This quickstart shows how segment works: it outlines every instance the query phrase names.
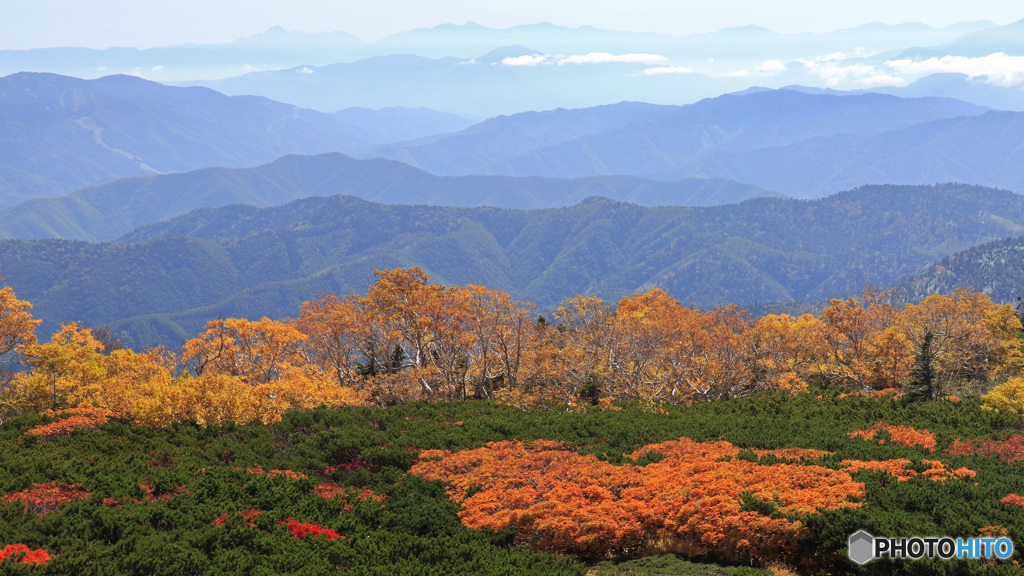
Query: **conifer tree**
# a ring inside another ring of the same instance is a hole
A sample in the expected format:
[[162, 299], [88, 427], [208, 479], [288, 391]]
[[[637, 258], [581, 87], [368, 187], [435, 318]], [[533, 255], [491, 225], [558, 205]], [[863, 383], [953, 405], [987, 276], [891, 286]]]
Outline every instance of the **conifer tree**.
[[910, 373], [910, 380], [907, 387], [908, 398], [913, 401], [928, 400], [934, 399], [935, 394], [936, 380], [933, 368], [934, 355], [931, 349], [933, 333], [929, 331], [925, 335], [915, 359], [914, 365]]

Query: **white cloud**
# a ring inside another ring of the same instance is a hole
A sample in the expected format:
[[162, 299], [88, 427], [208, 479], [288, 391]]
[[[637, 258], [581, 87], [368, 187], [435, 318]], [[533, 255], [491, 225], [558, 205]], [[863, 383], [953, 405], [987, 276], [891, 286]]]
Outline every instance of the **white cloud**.
[[824, 62], [842, 60], [844, 60], [848, 57], [842, 52], [833, 52], [817, 58], [814, 60], [817, 62]]
[[693, 69], [681, 66], [663, 66], [661, 67], [654, 67], [645, 69], [641, 71], [641, 74], [649, 76], [673, 74], [690, 74], [694, 72]]
[[547, 63], [547, 57], [543, 55], [523, 55], [522, 56], [503, 58], [500, 63], [507, 66], [534, 66]]
[[915, 61], [906, 59], [887, 61], [886, 65], [899, 73], [910, 76], [921, 76], [937, 73], [958, 73], [974, 78], [985, 77], [988, 83], [1003, 86], [1012, 86], [1024, 83], [1024, 56], [1011, 56], [1000, 52], [977, 58], [947, 55], [941, 58], [933, 57], [923, 61]]
[[307, 74], [313, 74], [314, 70], [311, 68], [307, 66], [308, 67], [303, 67], [296, 70], [298, 72], [296, 73]]
[[787, 70], [786, 64], [778, 60], [767, 60], [758, 67], [758, 71], [764, 74], [775, 75]]
[[157, 65], [152, 67], [152, 71], [161, 71], [164, 69], [163, 65]]
[[468, 60], [464, 60], [459, 62], [459, 64], [466, 65], [470, 65], [477, 64], [478, 62], [475, 58], [471, 58]]
[[649, 54], [637, 53], [618, 55], [602, 52], [592, 52], [585, 55], [574, 55], [566, 57], [559, 61], [559, 64], [583, 64], [606, 63], [648, 63], [661, 62], [667, 60], [665, 56], [654, 54]]
[[867, 87], [885, 85], [901, 85], [906, 83], [905, 78], [893, 74], [891, 70], [881, 69], [872, 65], [860, 63], [854, 64], [843, 64], [836, 60], [827, 61], [799, 61], [805, 68], [807, 72], [818, 76], [824, 80], [827, 86], [833, 87], [842, 84], [853, 84]]

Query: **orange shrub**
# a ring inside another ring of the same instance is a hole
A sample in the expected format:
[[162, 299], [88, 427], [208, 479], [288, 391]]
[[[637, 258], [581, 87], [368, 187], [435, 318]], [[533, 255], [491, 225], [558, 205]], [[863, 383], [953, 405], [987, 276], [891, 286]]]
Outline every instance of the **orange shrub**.
[[988, 456], [998, 456], [1003, 462], [1012, 463], [1024, 459], [1024, 434], [1019, 433], [1002, 440], [991, 440], [968, 442], [963, 442], [958, 439], [944, 452], [945, 455], [956, 456], [978, 454]]
[[[905, 481], [918, 475], [917, 471], [907, 468], [912, 462], [908, 459], [894, 459], [893, 460], [875, 461], [842, 460], [841, 466], [852, 473], [862, 470], [877, 472], [884, 472], [896, 477], [898, 481]], [[932, 480], [937, 481], [967, 477], [973, 478], [977, 475], [975, 471], [963, 467], [956, 470], [947, 470], [941, 461], [922, 460], [922, 463], [930, 466], [930, 468], [920, 473]]]
[[861, 392], [843, 393], [838, 396], [839, 399], [856, 396], [860, 396], [870, 398], [880, 398], [886, 396], [891, 396], [895, 398], [903, 396], [904, 394], [900, 388], [893, 387], [869, 392]]
[[24, 503], [26, 511], [30, 510], [42, 516], [54, 511], [60, 505], [66, 502], [91, 497], [91, 492], [82, 488], [81, 484], [66, 485], [53, 482], [44, 484], [34, 484], [32, 488], [8, 495], [0, 499], [0, 503], [7, 504], [20, 500]]
[[795, 552], [796, 543], [804, 529], [800, 520], [770, 517], [744, 508], [744, 496], [750, 495], [789, 515], [807, 515], [825, 509], [861, 506], [852, 499], [863, 497], [863, 484], [853, 481], [848, 473], [811, 465], [777, 464], [770, 466], [733, 458], [740, 449], [727, 442], [702, 443], [685, 439], [646, 446], [629, 455], [634, 459], [654, 450], [666, 456], [662, 461], [644, 466], [615, 465], [569, 451], [558, 442], [496, 442], [479, 449], [457, 452], [425, 451], [411, 472], [425, 478], [444, 480], [452, 500], [462, 504], [461, 521], [470, 528], [517, 528], [517, 541], [537, 548], [599, 556], [613, 551], [628, 554], [641, 553], [656, 542], [660, 549], [695, 554], [713, 552], [728, 560], [766, 559]]
[[47, 564], [50, 558], [49, 553], [44, 549], [32, 550], [27, 546], [23, 544], [10, 544], [0, 551], [0, 563], [9, 560], [24, 564]]
[[1010, 494], [1002, 499], [1001, 502], [1005, 504], [1015, 505], [1020, 506], [1024, 506], [1024, 497], [1020, 496], [1016, 494]]
[[[926, 430], [917, 430], [909, 426], [901, 425], [888, 425], [881, 421], [869, 429], [850, 432], [849, 437], [860, 437], [869, 440], [875, 438], [880, 429], [888, 433], [891, 440], [896, 443], [904, 446], [911, 447], [919, 445], [929, 451], [934, 451], [936, 443], [936, 439], [934, 435]], [[884, 444], [885, 439], [879, 439], [879, 445]]]
[[265, 471], [259, 466], [246, 469], [246, 472], [256, 475], [271, 477], [280, 476], [284, 476], [292, 481], [296, 481], [308, 478], [308, 475], [290, 470], [275, 470]]
[[79, 429], [93, 430], [108, 422], [110, 418], [115, 417], [114, 413], [105, 409], [84, 405], [79, 407], [60, 410], [46, 410], [40, 414], [52, 417], [59, 415], [71, 414], [71, 416], [57, 420], [48, 424], [37, 426], [27, 431], [25, 435], [34, 435], [44, 437], [49, 437], [69, 434], [72, 430]]

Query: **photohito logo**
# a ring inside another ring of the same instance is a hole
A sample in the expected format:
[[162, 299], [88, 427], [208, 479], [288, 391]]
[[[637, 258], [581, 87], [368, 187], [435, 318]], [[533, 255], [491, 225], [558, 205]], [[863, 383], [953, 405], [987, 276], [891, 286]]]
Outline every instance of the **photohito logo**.
[[972, 559], [995, 558], [1003, 560], [1010, 558], [1013, 554], [1014, 544], [1009, 538], [974, 538], [926, 537], [875, 537], [862, 529], [848, 536], [848, 553], [850, 560], [862, 566], [873, 559], [885, 557], [896, 559]]

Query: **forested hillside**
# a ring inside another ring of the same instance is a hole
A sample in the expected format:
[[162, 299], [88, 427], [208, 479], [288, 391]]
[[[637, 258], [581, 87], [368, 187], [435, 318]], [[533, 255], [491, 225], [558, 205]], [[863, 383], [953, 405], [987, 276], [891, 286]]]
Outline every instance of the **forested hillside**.
[[994, 239], [1019, 235], [1024, 225], [1024, 198], [1009, 192], [959, 185], [929, 187], [871, 186], [814, 201], [763, 199], [710, 208], [643, 207], [596, 199], [568, 208], [527, 211], [379, 205], [348, 197], [310, 198], [275, 208], [228, 207], [204, 210], [137, 230], [114, 243], [93, 244], [63, 241], [7, 241], [0, 243], [0, 273], [19, 293], [33, 302], [47, 332], [56, 329], [58, 321], [79, 320], [91, 325], [112, 324], [134, 346], [159, 343], [177, 344], [213, 317], [296, 316], [299, 303], [322, 291], [351, 294], [372, 280], [374, 269], [419, 266], [439, 282], [451, 284], [480, 283], [537, 304], [542, 311], [573, 294], [594, 294], [610, 300], [657, 285], [679, 300], [702, 306], [800, 300], [816, 301], [860, 292], [868, 282], [888, 287], [946, 255]]
[[378, 203], [473, 207], [488, 206], [523, 209], [569, 206], [594, 195], [643, 205], [706, 206], [733, 203], [755, 197], [783, 195], [725, 179], [686, 179], [671, 183], [624, 175], [574, 179], [522, 178], [492, 176], [439, 177], [395, 161], [382, 159], [357, 160], [336, 152], [314, 156], [286, 156], [271, 163], [251, 169], [209, 168], [187, 173], [123, 179], [58, 197], [31, 200], [0, 212], [0, 237], [19, 239], [57, 238], [96, 241], [111, 240], [140, 226], [179, 216], [198, 208], [242, 204], [255, 207], [275, 206], [306, 197], [346, 194]]
[[900, 289], [911, 299], [932, 293], [950, 293], [958, 287], [970, 287], [985, 292], [998, 301], [1017, 303], [1024, 297], [1024, 238], [1016, 237], [988, 243], [948, 256], [912, 278], [902, 283]]

